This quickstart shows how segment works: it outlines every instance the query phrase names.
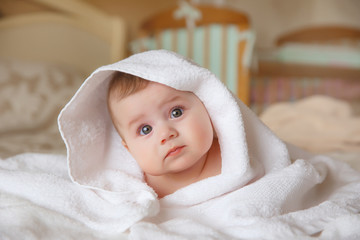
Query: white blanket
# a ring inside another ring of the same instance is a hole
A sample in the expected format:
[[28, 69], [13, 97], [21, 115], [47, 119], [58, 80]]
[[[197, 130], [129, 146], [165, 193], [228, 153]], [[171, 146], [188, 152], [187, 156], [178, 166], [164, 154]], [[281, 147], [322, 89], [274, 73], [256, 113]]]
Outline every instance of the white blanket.
[[[323, 156], [313, 156], [282, 142], [239, 100], [231, 94], [221, 82], [207, 70], [171, 52], [160, 50], [138, 54], [117, 63], [99, 68], [88, 78], [59, 116], [59, 127], [67, 147], [67, 162], [63, 156], [32, 154], [20, 155], [0, 162], [0, 231], [4, 239], [20, 239], [27, 235], [31, 239], [85, 238], [90, 239], [280, 239], [355, 239], [360, 237], [360, 174], [345, 164]], [[191, 91], [198, 96], [208, 110], [220, 143], [222, 162], [222, 174], [196, 182], [160, 199], [144, 181], [143, 174], [136, 162], [121, 144], [121, 139], [112, 125], [106, 105], [106, 94], [109, 81], [114, 71], [122, 71], [184, 91]]]
[[[96, 206], [104, 210], [103, 206], [110, 208], [109, 204], [103, 204], [94, 191], [79, 186], [73, 183], [68, 176], [66, 160], [66, 156], [59, 155], [39, 154], [23, 154], [4, 160], [0, 160], [0, 239], [35, 239], [110, 239], [104, 230], [96, 231], [99, 227], [94, 221], [103, 220], [101, 216], [98, 216], [99, 210], [91, 210]], [[126, 239], [124, 234], [118, 234], [116, 239]], [[106, 210], [109, 212], [116, 211], [116, 207]], [[104, 217], [108, 218], [108, 213]]]

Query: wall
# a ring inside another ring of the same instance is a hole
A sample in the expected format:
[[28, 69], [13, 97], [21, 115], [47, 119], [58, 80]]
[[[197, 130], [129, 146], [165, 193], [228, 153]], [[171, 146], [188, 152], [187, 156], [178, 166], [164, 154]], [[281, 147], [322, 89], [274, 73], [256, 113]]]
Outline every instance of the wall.
[[102, 9], [108, 13], [114, 15], [119, 15], [123, 17], [127, 23], [128, 31], [128, 39], [129, 41], [136, 38], [138, 29], [143, 21], [153, 15], [161, 11], [177, 5], [177, 0], [100, 0], [84, 0]]
[[[247, 12], [252, 20], [253, 27], [257, 33], [257, 46], [260, 48], [272, 47], [277, 37], [285, 32], [304, 27], [318, 25], [331, 24], [360, 27], [360, 1], [356, 0], [303, 0], [299, 1], [287, 0], [263, 0], [259, 1], [249, 0], [226, 0], [222, 5]], [[201, 0], [201, 2], [214, 2], [209, 0]]]

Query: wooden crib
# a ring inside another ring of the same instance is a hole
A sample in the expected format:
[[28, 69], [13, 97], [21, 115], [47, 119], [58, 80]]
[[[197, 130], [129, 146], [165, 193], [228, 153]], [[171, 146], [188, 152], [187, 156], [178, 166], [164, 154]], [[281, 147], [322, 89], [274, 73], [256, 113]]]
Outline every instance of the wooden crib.
[[133, 53], [141, 52], [146, 50], [159, 49], [165, 49], [177, 52], [184, 56], [189, 57], [200, 65], [209, 69], [220, 79], [241, 99], [248, 104], [250, 83], [249, 72], [250, 60], [252, 55], [255, 38], [250, 26], [250, 21], [246, 14], [236, 11], [230, 9], [199, 5], [197, 6], [190, 5], [186, 2], [182, 2], [179, 8], [172, 8], [158, 14], [143, 22], [138, 39], [132, 42], [131, 47]]
[[356, 29], [342, 26], [318, 26], [301, 29], [291, 32], [279, 37], [277, 41], [277, 48], [271, 51], [267, 52], [258, 53], [257, 70], [253, 70], [251, 75], [250, 100], [250, 106], [255, 112], [260, 113], [269, 105], [276, 102], [293, 101], [309, 96], [317, 94], [329, 96], [339, 99], [345, 100], [351, 103], [355, 109], [359, 109], [360, 101], [360, 29]]

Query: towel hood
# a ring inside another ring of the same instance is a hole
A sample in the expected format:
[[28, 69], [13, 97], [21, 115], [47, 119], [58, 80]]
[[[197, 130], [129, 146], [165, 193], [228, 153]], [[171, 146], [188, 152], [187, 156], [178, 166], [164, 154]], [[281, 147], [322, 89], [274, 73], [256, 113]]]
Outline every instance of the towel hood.
[[[100, 67], [89, 76], [74, 96], [61, 112], [58, 119], [59, 128], [67, 148], [67, 157], [70, 177], [76, 183], [89, 187], [102, 188], [106, 190], [137, 195], [141, 193], [147, 195], [148, 199], [155, 200], [157, 194], [144, 182], [143, 173], [135, 161], [121, 143], [121, 138], [117, 133], [111, 121], [107, 106], [107, 95], [108, 85], [113, 74], [118, 71], [127, 73], [183, 91], [191, 91], [202, 101], [210, 116], [220, 144], [222, 160], [222, 171], [220, 175], [208, 178], [181, 189], [162, 199], [181, 205], [190, 205], [199, 203], [241, 187], [268, 172], [274, 171], [290, 164], [289, 154], [285, 145], [236, 97], [210, 71], [175, 53], [164, 50], [155, 50], [137, 54], [116, 63]], [[190, 193], [197, 189], [202, 193], [195, 197]], [[219, 186], [213, 189], [214, 184]]]

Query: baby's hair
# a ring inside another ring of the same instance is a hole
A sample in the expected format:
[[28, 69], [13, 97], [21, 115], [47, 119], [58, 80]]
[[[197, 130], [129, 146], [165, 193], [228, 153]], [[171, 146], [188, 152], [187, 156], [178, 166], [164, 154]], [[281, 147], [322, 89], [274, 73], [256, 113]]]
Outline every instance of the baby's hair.
[[145, 88], [149, 82], [149, 81], [134, 75], [129, 74], [121, 72], [115, 72], [109, 84], [108, 93], [107, 100], [108, 98], [108, 104], [110, 99], [113, 99], [119, 101], [124, 98], [140, 90]]
[[118, 128], [114, 121], [114, 119], [112, 109], [110, 106], [111, 101], [119, 101], [128, 96], [135, 93], [140, 90], [145, 88], [149, 82], [149, 81], [134, 75], [129, 74], [121, 72], [118, 72], [114, 73], [111, 80], [110, 81], [108, 89], [107, 98], [107, 104], [108, 110], [110, 114], [112, 122], [113, 122], [114, 126], [121, 137], [121, 133]]

